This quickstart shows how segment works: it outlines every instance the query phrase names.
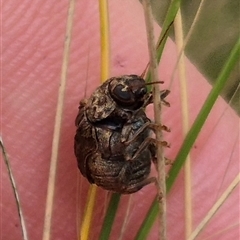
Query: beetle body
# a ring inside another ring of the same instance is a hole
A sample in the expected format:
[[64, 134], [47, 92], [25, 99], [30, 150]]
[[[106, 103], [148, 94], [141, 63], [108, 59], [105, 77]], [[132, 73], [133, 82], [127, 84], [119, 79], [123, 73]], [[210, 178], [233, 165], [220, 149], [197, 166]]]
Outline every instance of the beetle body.
[[74, 146], [79, 168], [84, 177], [86, 177], [90, 183], [94, 183], [105, 189], [124, 194], [132, 193], [137, 191], [147, 184], [153, 181], [149, 177], [151, 162], [155, 157], [156, 147], [149, 137], [150, 130], [148, 126], [151, 122], [147, 117], [145, 113], [145, 107], [152, 102], [152, 98], [151, 93], [147, 93], [145, 81], [141, 77], [134, 75], [125, 75], [120, 77], [110, 79], [96, 89], [90, 97], [81, 101], [78, 115], [75, 122], [77, 127]]

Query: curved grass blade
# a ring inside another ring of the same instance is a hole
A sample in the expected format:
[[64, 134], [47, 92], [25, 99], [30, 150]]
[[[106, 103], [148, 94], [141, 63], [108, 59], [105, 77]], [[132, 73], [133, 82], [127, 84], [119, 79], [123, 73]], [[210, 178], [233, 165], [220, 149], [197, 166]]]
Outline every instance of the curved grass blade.
[[[218, 77], [200, 112], [199, 113], [193, 125], [187, 135], [178, 153], [174, 163], [169, 173], [169, 177], [167, 180], [167, 192], [169, 192], [175, 181], [184, 163], [186, 158], [198, 135], [210, 112], [220, 93], [226, 83], [231, 72], [239, 60], [240, 58], [240, 39], [239, 39], [232, 50], [230, 55]], [[159, 211], [158, 206], [156, 199], [155, 199], [152, 204], [137, 234], [135, 239], [146, 239], [147, 236], [157, 216]]]
[[0, 135], [0, 148], [2, 149], [2, 153], [4, 161], [6, 165], [10, 181], [13, 190], [15, 201], [16, 201], [17, 209], [20, 221], [20, 224], [22, 232], [23, 240], [29, 240], [27, 231], [26, 224], [21, 205], [20, 198], [18, 193], [15, 179], [13, 175], [12, 169], [10, 163], [6, 149], [3, 143], [2, 137]]

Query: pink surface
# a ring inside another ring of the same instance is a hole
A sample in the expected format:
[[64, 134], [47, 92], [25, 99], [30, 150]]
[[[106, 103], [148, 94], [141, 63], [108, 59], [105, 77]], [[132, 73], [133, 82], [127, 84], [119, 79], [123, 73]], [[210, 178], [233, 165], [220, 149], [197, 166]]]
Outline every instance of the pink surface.
[[[11, 162], [25, 216], [30, 239], [38, 240], [42, 238], [43, 225], [53, 130], [61, 68], [68, 5], [67, 1], [26, 0], [20, 1], [3, 1], [2, 79], [1, 86], [1, 134]], [[73, 141], [75, 130], [74, 122], [79, 100], [84, 97], [86, 83], [88, 96], [100, 83], [100, 46], [98, 2], [83, 0], [76, 3], [72, 43], [64, 108], [64, 115], [62, 124], [52, 227], [52, 240], [77, 239], [78, 225], [83, 213], [89, 184], [79, 173], [73, 151]], [[192, 178], [193, 228], [197, 226], [213, 205], [239, 172], [239, 153], [238, 138], [239, 120], [236, 114], [228, 108], [222, 99], [218, 99], [192, 150]], [[141, 6], [138, 1], [116, 0], [109, 3], [111, 31], [111, 76], [126, 74], [141, 74], [148, 61], [148, 55], [144, 20]], [[239, 217], [239, 185], [197, 239], [238, 239]], [[1, 158], [1, 223], [0, 238], [4, 240], [22, 239], [16, 205], [5, 166]], [[163, 118], [166, 125], [171, 128], [171, 133], [166, 133], [166, 140], [171, 144], [171, 148], [166, 150], [166, 156], [173, 160], [182, 142], [182, 126], [179, 85], [176, 78], [167, 101], [171, 103], [171, 108], [164, 108]], [[182, 172], [168, 196], [168, 239], [184, 239], [184, 176]], [[123, 239], [133, 239], [156, 193], [155, 186], [151, 185], [131, 196], [131, 208]], [[190, 118], [193, 122], [211, 87], [189, 62], [187, 68]], [[163, 88], [168, 86], [176, 59], [176, 48], [169, 40], [159, 70], [161, 80], [165, 81]], [[106, 191], [99, 189], [90, 239], [97, 239], [103, 218], [106, 204]], [[127, 207], [129, 196], [122, 196], [119, 209], [110, 239], [115, 239], [120, 233]], [[156, 239], [158, 231], [156, 222], [148, 239]], [[153, 116], [150, 108], [148, 116]]]

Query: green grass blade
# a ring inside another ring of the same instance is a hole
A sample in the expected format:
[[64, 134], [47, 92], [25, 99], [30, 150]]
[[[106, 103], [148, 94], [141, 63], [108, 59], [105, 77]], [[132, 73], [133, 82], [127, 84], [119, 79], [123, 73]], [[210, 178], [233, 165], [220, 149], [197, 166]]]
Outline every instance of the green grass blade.
[[199, 133], [209, 114], [218, 97], [227, 81], [229, 76], [235, 65], [239, 61], [240, 57], [240, 38], [232, 50], [230, 55], [228, 59], [218, 77], [202, 108], [199, 113], [193, 125], [187, 135], [183, 143], [181, 148], [178, 153], [176, 159], [175, 158], [176, 163], [171, 169], [169, 173], [170, 176], [168, 180], [168, 184], [167, 189], [170, 190], [185, 160]]
[[143, 240], [147, 239], [147, 237], [155, 221], [159, 211], [159, 205], [157, 201], [157, 198], [155, 198], [152, 203], [146, 216], [141, 226], [140, 227], [138, 232], [135, 238], [137, 240]]
[[175, 18], [179, 8], [181, 1], [182, 0], [173, 0], [170, 5], [167, 12], [165, 19], [163, 24], [161, 33], [159, 37], [159, 42], [161, 42], [162, 40], [160, 39], [164, 39], [157, 50], [157, 58], [158, 62], [160, 61], [165, 44], [167, 38], [164, 38], [165, 37], [164, 36], [169, 29], [169, 26], [171, 26]]
[[[158, 40], [158, 44], [156, 54], [158, 63], [159, 63], [167, 40], [169, 31], [172, 24], [178, 11], [181, 1], [182, 0], [173, 0], [170, 5], [168, 10], [163, 24], [161, 33]], [[146, 82], [149, 82], [151, 78], [149, 70], [146, 77]]]
[[[228, 79], [230, 74], [234, 67], [238, 62], [240, 58], [240, 39], [239, 39], [232, 50], [230, 55], [218, 77], [216, 82], [206, 100], [193, 125], [187, 135], [178, 153], [174, 163], [169, 173], [169, 177], [167, 180], [167, 192], [169, 192], [175, 181], [181, 168], [183, 165], [187, 156], [197, 137], [210, 112], [220, 93]], [[135, 239], [146, 239], [147, 236], [158, 214], [158, 205], [156, 199], [155, 199], [152, 204], [137, 234]]]
[[109, 238], [111, 231], [113, 223], [115, 218], [119, 203], [121, 195], [122, 194], [114, 193], [113, 193], [111, 197], [110, 201], [108, 205], [108, 207], [104, 220], [101, 231], [99, 239], [101, 240], [105, 240], [109, 239]]

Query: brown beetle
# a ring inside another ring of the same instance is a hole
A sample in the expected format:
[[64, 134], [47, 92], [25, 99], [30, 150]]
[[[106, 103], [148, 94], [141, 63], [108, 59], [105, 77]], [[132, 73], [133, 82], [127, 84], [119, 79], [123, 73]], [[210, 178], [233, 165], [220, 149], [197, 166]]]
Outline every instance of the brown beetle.
[[[155, 151], [156, 153], [155, 141], [149, 137], [150, 130], [158, 127], [147, 118], [145, 111], [145, 107], [152, 102], [152, 94], [147, 92], [146, 84], [143, 78], [136, 75], [125, 75], [123, 76], [110, 78], [94, 91], [92, 95], [87, 99], [82, 100], [80, 103], [79, 112], [75, 123], [77, 127], [74, 148], [78, 163], [78, 166], [82, 174], [87, 178], [90, 183], [94, 183], [108, 190], [125, 194], [129, 194], [135, 192], [156, 179], [149, 177], [151, 162], [155, 160]], [[169, 92], [168, 90], [161, 91], [161, 99], [166, 103], [164, 99]]]

